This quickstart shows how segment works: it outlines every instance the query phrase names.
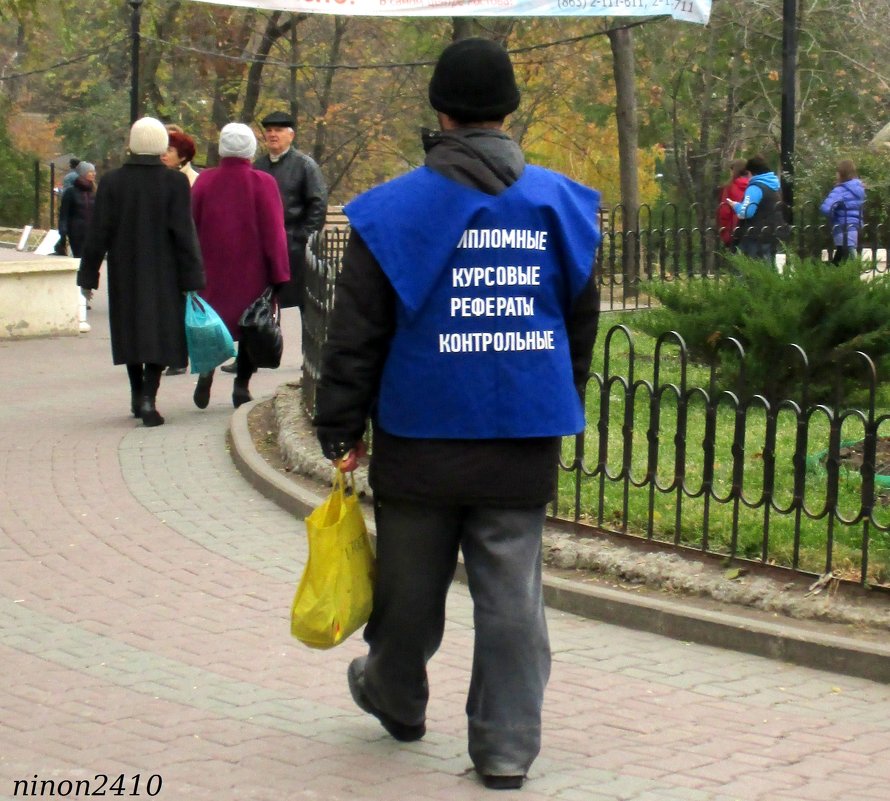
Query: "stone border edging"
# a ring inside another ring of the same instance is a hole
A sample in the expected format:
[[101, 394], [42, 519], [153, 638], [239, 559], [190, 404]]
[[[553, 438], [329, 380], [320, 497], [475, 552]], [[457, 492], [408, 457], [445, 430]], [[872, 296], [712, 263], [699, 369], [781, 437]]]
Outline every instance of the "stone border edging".
[[[616, 625], [698, 643], [786, 661], [804, 666], [886, 683], [890, 683], [890, 647], [874, 642], [867, 642], [783, 624], [767, 622], [704, 609], [651, 596], [643, 597], [607, 587], [585, 585], [548, 574], [545, 568], [544, 581], [545, 602], [551, 608]], [[247, 425], [248, 413], [259, 401], [240, 406], [232, 415], [228, 435], [233, 461], [246, 480], [262, 494], [296, 516], [303, 517], [324, 500], [323, 490], [317, 493], [302, 487], [282, 476], [257, 453]], [[374, 533], [373, 520], [366, 517], [369, 532]], [[461, 568], [457, 577], [463, 581], [465, 577]]]

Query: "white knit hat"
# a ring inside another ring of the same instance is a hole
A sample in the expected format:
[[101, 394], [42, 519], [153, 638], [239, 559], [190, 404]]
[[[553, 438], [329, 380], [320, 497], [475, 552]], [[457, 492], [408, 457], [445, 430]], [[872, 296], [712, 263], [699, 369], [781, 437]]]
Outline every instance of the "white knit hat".
[[223, 127], [220, 133], [219, 148], [219, 154], [220, 158], [235, 157], [247, 159], [252, 159], [256, 151], [257, 143], [256, 137], [250, 127], [242, 123], [229, 123]]
[[145, 117], [136, 121], [131, 127], [129, 139], [129, 151], [135, 155], [163, 155], [168, 149], [168, 134], [166, 128], [159, 120], [149, 117]]

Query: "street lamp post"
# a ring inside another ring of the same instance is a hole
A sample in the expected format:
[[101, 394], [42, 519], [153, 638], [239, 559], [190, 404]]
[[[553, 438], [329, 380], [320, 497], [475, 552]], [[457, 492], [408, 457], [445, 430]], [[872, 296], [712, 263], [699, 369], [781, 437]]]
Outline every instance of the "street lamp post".
[[139, 118], [139, 74], [140, 40], [141, 7], [144, 0], [127, 0], [132, 10], [131, 19], [131, 78], [130, 101], [130, 124], [134, 123]]
[[798, 49], [797, 10], [797, 0], [783, 0], [783, 43], [781, 129], [781, 169], [783, 176], [783, 199], [789, 211], [793, 208], [793, 188], [796, 112], [796, 76]]

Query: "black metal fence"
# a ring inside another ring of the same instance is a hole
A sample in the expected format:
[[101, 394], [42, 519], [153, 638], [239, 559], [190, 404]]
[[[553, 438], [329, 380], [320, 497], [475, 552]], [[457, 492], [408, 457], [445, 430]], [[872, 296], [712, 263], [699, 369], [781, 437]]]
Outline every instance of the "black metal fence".
[[[598, 256], [597, 269], [603, 299], [610, 308], [646, 308], [651, 302], [645, 291], [647, 281], [670, 281], [684, 277], [719, 277], [733, 274], [724, 259], [729, 250], [721, 236], [724, 230], [717, 226], [710, 206], [695, 203], [684, 209], [670, 203], [655, 207], [644, 205], [631, 219], [620, 204], [599, 214], [603, 242]], [[816, 203], [803, 203], [791, 212], [780, 205], [779, 214], [788, 222], [775, 230], [765, 227], [748, 229], [744, 236], [773, 241], [780, 265], [787, 255], [821, 258], [829, 257], [833, 246], [832, 225]], [[890, 244], [890, 209], [867, 202], [862, 211], [863, 224], [858, 230], [858, 248], [868, 268], [879, 273], [887, 270], [886, 252]]]
[[850, 364], [838, 364], [838, 370], [858, 369], [867, 400], [857, 408], [845, 408], [839, 396], [832, 405], [808, 403], [808, 361], [802, 349], [793, 345], [776, 357], [776, 370], [788, 366], [800, 375], [798, 396], [772, 402], [742, 386], [721, 387], [718, 378], [720, 360], [745, 361], [744, 349], [736, 339], [724, 340], [715, 361], [708, 367], [694, 366], [682, 338], [674, 332], [661, 335], [650, 352], [639, 353], [629, 329], [620, 324], [602, 332], [601, 368], [592, 373], [587, 392], [587, 431], [565, 442], [559, 495], [553, 514], [607, 530], [690, 549], [815, 574], [831, 572], [863, 584], [890, 585], [890, 413], [877, 407], [878, 381], [874, 364], [864, 353], [857, 353]]
[[348, 226], [326, 226], [322, 232], [313, 236], [307, 249], [305, 319], [302, 327], [303, 341], [302, 396], [305, 410], [311, 416], [314, 409], [317, 383], [320, 375], [321, 352], [327, 333], [328, 318], [333, 307], [334, 286], [349, 232]]
[[[799, 396], [771, 402], [747, 388], [719, 386], [719, 361], [705, 367], [692, 363], [684, 341], [676, 334], [663, 334], [651, 352], [641, 353], [629, 330], [621, 325], [602, 330], [587, 392], [587, 430], [564, 441], [559, 496], [551, 512], [556, 517], [682, 549], [730, 557], [815, 575], [833, 571], [843, 578], [870, 585], [890, 585], [890, 435], [890, 412], [878, 408], [878, 379], [874, 365], [865, 353], [854, 356], [867, 400], [857, 408], [846, 408], [840, 396], [830, 405], [809, 403], [807, 354], [792, 344], [781, 357], [801, 376]], [[604, 243], [598, 259], [603, 301], [615, 310], [644, 308], [649, 302], [639, 290], [646, 280], [672, 280], [699, 276], [720, 280], [727, 273], [719, 257], [719, 230], [681, 225], [678, 214], [671, 218], [675, 227], [648, 226], [625, 231], [614, 209], [602, 217]], [[323, 345], [333, 301], [333, 287], [348, 235], [348, 226], [328, 228], [310, 242], [304, 354], [303, 397], [306, 413], [312, 413]], [[784, 243], [784, 250], [808, 256], [831, 248], [831, 233], [824, 221], [809, 220], [805, 207]], [[883, 221], [867, 221], [859, 238], [873, 271], [886, 271], [887, 229]], [[718, 351], [720, 359], [746, 360], [741, 343], [728, 339]], [[629, 246], [633, 259], [622, 256]]]
[[[31, 193], [32, 201], [32, 206], [30, 214], [30, 223], [34, 228], [45, 229], [56, 227], [60, 195], [56, 184], [59, 176], [54, 163], [45, 164], [37, 160], [33, 160], [33, 167]], [[0, 224], [9, 224], [9, 220], [0, 220]]]

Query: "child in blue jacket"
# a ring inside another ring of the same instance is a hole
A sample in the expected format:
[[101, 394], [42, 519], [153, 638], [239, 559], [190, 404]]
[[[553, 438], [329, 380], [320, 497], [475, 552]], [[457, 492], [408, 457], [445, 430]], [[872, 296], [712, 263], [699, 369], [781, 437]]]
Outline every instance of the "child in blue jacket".
[[820, 206], [820, 211], [830, 219], [834, 246], [832, 263], [837, 264], [848, 258], [855, 257], [858, 251], [859, 232], [863, 221], [863, 209], [866, 193], [864, 185], [857, 175], [855, 164], [849, 158], [838, 162], [836, 184]]

